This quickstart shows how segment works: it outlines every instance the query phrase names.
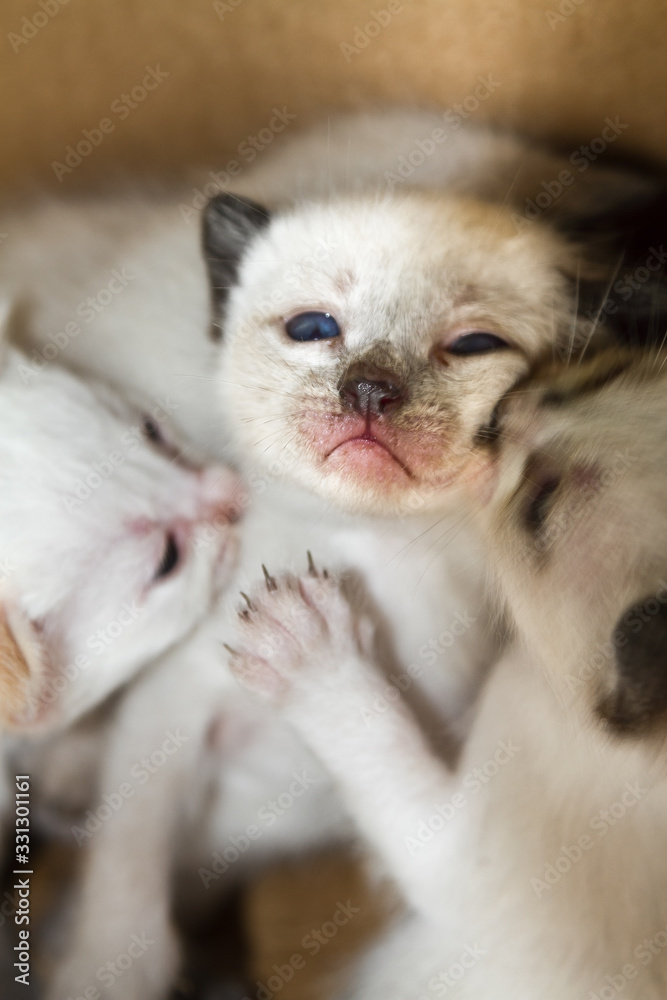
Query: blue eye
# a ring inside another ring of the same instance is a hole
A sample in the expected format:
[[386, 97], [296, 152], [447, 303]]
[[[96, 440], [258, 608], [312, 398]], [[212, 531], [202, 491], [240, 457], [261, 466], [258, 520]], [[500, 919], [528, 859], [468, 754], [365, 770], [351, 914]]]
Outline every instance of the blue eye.
[[494, 334], [480, 331], [476, 331], [470, 333], [464, 334], [451, 343], [447, 348], [448, 353], [460, 356], [486, 353], [507, 348], [508, 344], [500, 337]]
[[340, 336], [340, 329], [337, 322], [330, 313], [312, 311], [299, 314], [288, 321], [285, 325], [286, 332], [290, 338], [296, 341], [311, 341], [334, 338]]

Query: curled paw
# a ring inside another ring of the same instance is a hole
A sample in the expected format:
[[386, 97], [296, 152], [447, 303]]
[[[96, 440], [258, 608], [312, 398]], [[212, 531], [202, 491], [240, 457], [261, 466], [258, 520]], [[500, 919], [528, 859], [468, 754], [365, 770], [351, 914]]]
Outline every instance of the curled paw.
[[342, 590], [340, 580], [329, 575], [326, 570], [318, 571], [309, 552], [307, 571], [301, 575], [287, 573], [272, 575], [263, 567], [264, 579], [248, 593], [241, 593], [242, 602], [238, 614], [238, 639], [233, 648], [228, 646], [232, 671], [247, 688], [273, 701], [281, 701], [295, 691], [317, 684], [319, 678], [331, 678], [341, 664], [359, 652], [362, 628], [356, 622], [349, 603]]

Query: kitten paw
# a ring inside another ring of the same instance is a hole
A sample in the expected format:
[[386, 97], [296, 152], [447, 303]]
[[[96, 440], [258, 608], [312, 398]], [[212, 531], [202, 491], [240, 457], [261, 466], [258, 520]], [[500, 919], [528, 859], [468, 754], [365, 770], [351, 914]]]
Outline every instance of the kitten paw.
[[342, 590], [340, 580], [316, 568], [309, 553], [309, 571], [302, 575], [286, 573], [273, 577], [264, 566], [264, 581], [253, 589], [252, 594], [242, 594], [243, 604], [239, 610], [239, 641], [235, 648], [228, 647], [232, 671], [248, 689], [272, 702], [283, 702], [292, 694], [334, 678], [344, 665], [362, 653], [370, 640], [370, 622], [356, 620], [349, 603]]

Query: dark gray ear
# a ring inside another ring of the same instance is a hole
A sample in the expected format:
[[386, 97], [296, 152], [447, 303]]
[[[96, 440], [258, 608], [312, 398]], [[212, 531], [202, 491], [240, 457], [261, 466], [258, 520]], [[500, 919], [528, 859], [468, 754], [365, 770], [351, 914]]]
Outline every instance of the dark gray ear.
[[240, 260], [251, 242], [270, 222], [270, 214], [266, 209], [252, 200], [227, 193], [223, 193], [211, 199], [204, 210], [203, 219], [203, 246], [212, 295], [213, 313], [213, 335], [215, 339], [221, 339], [224, 308], [229, 289], [237, 280]]
[[623, 733], [642, 733], [661, 717], [667, 716], [667, 602], [667, 589], [661, 586], [657, 594], [652, 594], [626, 611], [618, 621], [612, 637], [615, 650], [616, 680], [614, 689], [599, 707], [600, 714], [616, 731]]

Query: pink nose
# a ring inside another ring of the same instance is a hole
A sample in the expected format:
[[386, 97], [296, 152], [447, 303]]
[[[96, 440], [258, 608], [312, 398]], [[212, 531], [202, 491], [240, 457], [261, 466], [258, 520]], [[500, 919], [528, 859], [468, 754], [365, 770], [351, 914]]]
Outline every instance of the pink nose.
[[236, 521], [240, 518], [247, 503], [247, 493], [238, 475], [232, 470], [225, 466], [212, 466], [201, 472], [201, 485], [200, 489], [201, 507], [201, 518], [207, 520], [215, 520], [221, 516], [232, 522]]

